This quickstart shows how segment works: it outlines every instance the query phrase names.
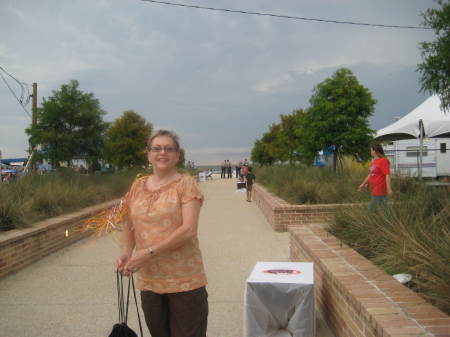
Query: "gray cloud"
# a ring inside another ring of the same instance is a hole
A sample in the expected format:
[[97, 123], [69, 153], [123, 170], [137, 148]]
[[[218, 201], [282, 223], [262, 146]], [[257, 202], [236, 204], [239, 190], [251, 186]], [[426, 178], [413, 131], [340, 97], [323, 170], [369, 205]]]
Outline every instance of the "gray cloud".
[[[388, 125], [394, 116], [407, 113], [425, 98], [418, 90], [418, 76], [415, 69], [420, 60], [418, 42], [433, 39], [432, 32], [361, 27], [304, 22], [163, 6], [139, 1], [67, 1], [45, 0], [37, 2], [21, 2], [5, 0], [0, 3], [0, 19], [3, 37], [0, 43], [0, 64], [25, 82], [38, 82], [40, 100], [72, 79], [79, 80], [81, 89], [95, 94], [108, 114], [105, 119], [114, 121], [124, 110], [133, 109], [157, 126], [161, 125], [178, 131], [189, 158], [199, 163], [219, 162], [225, 156], [234, 161], [247, 157], [255, 139], [260, 137], [270, 123], [277, 121], [280, 113], [288, 113], [297, 108], [307, 108], [313, 87], [342, 66], [352, 69], [362, 83], [372, 91], [378, 102], [371, 124], [374, 129]], [[319, 0], [314, 2], [253, 0], [243, 2], [185, 0], [186, 3], [314, 17], [394, 24], [419, 25], [421, 21], [419, 14], [435, 3], [431, 0], [372, 1], [368, 0]], [[7, 156], [23, 155], [28, 144], [23, 131], [30, 121], [1, 82], [0, 85], [0, 147]]]

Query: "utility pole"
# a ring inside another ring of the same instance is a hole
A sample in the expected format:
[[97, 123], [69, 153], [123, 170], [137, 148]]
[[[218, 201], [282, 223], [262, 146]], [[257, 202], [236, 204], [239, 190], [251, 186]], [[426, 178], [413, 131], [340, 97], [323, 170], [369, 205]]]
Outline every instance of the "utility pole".
[[32, 126], [36, 126], [37, 122], [37, 83], [33, 83], [32, 88]]
[[[37, 125], [37, 83], [33, 83], [32, 88], [32, 96], [31, 94], [32, 100], [32, 127]], [[26, 174], [30, 169], [34, 172], [36, 167], [35, 167], [34, 163], [32, 163], [33, 159], [36, 149], [36, 144], [33, 144], [30, 140], [30, 145], [29, 143], [31, 153], [30, 154], [28, 158], [27, 163], [23, 171], [23, 174]]]
[[[35, 127], [37, 124], [37, 83], [33, 83], [32, 88], [32, 127]], [[35, 154], [37, 144], [32, 143], [31, 146], [31, 151], [32, 151], [29, 159], [31, 162], [31, 167], [32, 171], [36, 171], [36, 165], [33, 161], [33, 158]]]

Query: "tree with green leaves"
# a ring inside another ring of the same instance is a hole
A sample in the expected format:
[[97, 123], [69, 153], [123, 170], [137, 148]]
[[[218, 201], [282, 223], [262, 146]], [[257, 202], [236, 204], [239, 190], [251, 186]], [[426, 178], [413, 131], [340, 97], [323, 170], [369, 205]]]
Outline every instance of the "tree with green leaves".
[[280, 160], [284, 162], [288, 161], [291, 166], [299, 162], [308, 162], [307, 158], [305, 157], [302, 145], [304, 136], [302, 132], [302, 123], [306, 112], [302, 109], [298, 109], [289, 114], [285, 115], [281, 114], [280, 117], [281, 121], [280, 124], [281, 128], [278, 139], [278, 144], [280, 156]]
[[267, 152], [265, 148], [266, 146], [261, 140], [257, 139], [255, 142], [253, 147], [251, 151], [251, 161], [260, 165], [263, 165], [270, 164], [273, 162], [272, 158], [268, 158], [268, 156]]
[[252, 161], [261, 165], [271, 165], [277, 161], [281, 160], [283, 156], [280, 152], [279, 139], [281, 128], [280, 124], [273, 123], [269, 128], [269, 131], [263, 134], [262, 138], [260, 140], [256, 140], [253, 148], [251, 154], [251, 159]]
[[295, 138], [294, 134], [295, 126], [295, 118], [293, 118], [293, 115], [287, 114], [286, 115], [280, 114], [280, 123], [278, 124], [279, 128], [275, 138], [273, 144], [276, 149], [273, 154], [276, 159], [282, 162], [289, 161], [291, 164], [294, 160], [295, 150]]
[[436, 34], [436, 40], [432, 42], [422, 42], [421, 46], [423, 63], [418, 65], [418, 70], [421, 74], [421, 87], [422, 91], [426, 91], [437, 94], [441, 98], [442, 108], [448, 111], [450, 110], [450, 2], [442, 0], [436, 0], [440, 7], [436, 9], [431, 8], [422, 14], [424, 19], [424, 25], [433, 29]]
[[142, 166], [148, 165], [147, 154], [147, 141], [152, 132], [153, 126], [137, 113], [132, 110], [124, 111], [120, 118], [116, 119], [110, 126], [106, 132], [105, 149], [104, 156], [107, 161], [120, 169]]
[[270, 127], [268, 132], [264, 133], [261, 139], [255, 141], [255, 144], [252, 150], [252, 161], [263, 165], [268, 164], [272, 164], [276, 162], [289, 162], [290, 165], [294, 165], [299, 162], [309, 163], [312, 161], [304, 155], [302, 143], [304, 141], [301, 126], [305, 117], [306, 112], [303, 109], [293, 110], [292, 114], [280, 114], [280, 123], [273, 123]]
[[313, 158], [319, 151], [334, 148], [334, 162], [336, 171], [336, 165], [341, 158], [346, 155], [354, 157], [357, 161], [364, 161], [370, 159], [370, 144], [373, 138], [374, 131], [370, 129], [368, 119], [373, 113], [376, 102], [369, 90], [359, 83], [357, 79], [349, 69], [341, 68], [336, 71], [331, 78], [326, 79], [315, 87], [306, 116], [302, 122], [301, 132], [302, 136], [302, 148], [306, 155]]
[[74, 158], [84, 158], [90, 165], [98, 163], [102, 152], [104, 141], [104, 135], [107, 125], [103, 120], [105, 113], [100, 106], [99, 100], [95, 98], [93, 93], [85, 93], [80, 90], [78, 81], [73, 80], [68, 84], [63, 84], [59, 90], [52, 91], [53, 95], [43, 100], [42, 106], [37, 111], [37, 124], [25, 130], [30, 137], [30, 143], [38, 145], [40, 149], [37, 154], [37, 160], [47, 159], [55, 167], [59, 167], [61, 162], [67, 162], [69, 165]]
[[176, 168], [185, 168], [185, 151], [184, 149], [180, 149], [180, 156], [178, 162], [176, 166], [178, 167]]

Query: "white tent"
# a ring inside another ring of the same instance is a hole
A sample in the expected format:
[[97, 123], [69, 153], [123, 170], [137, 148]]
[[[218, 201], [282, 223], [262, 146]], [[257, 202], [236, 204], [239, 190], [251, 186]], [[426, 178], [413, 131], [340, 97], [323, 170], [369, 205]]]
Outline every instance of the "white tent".
[[386, 140], [415, 139], [420, 137], [420, 130], [419, 123], [422, 119], [423, 129], [423, 137], [432, 138], [450, 138], [450, 112], [445, 113], [440, 107], [441, 103], [439, 98], [437, 95], [433, 95], [426, 100], [408, 114], [392, 124], [378, 131], [375, 138], [382, 141]]
[[416, 139], [418, 138], [420, 141], [418, 173], [420, 179], [422, 176], [423, 147], [423, 141], [424, 137], [431, 138], [450, 138], [450, 113], [445, 113], [441, 108], [441, 101], [437, 95], [433, 95], [426, 100], [408, 114], [400, 119], [396, 122], [378, 131], [376, 135], [375, 139], [380, 141], [389, 140]]

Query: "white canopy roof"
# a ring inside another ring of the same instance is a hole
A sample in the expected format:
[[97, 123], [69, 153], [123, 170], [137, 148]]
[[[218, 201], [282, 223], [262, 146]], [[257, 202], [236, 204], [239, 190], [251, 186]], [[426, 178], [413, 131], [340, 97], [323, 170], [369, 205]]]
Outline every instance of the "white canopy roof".
[[450, 112], [445, 113], [440, 107], [441, 102], [437, 95], [433, 95], [426, 100], [408, 114], [394, 123], [378, 131], [376, 135], [375, 139], [380, 140], [394, 140], [419, 138], [420, 134], [419, 124], [419, 120], [422, 119], [424, 127], [424, 136], [430, 138], [446, 138], [450, 137]]

